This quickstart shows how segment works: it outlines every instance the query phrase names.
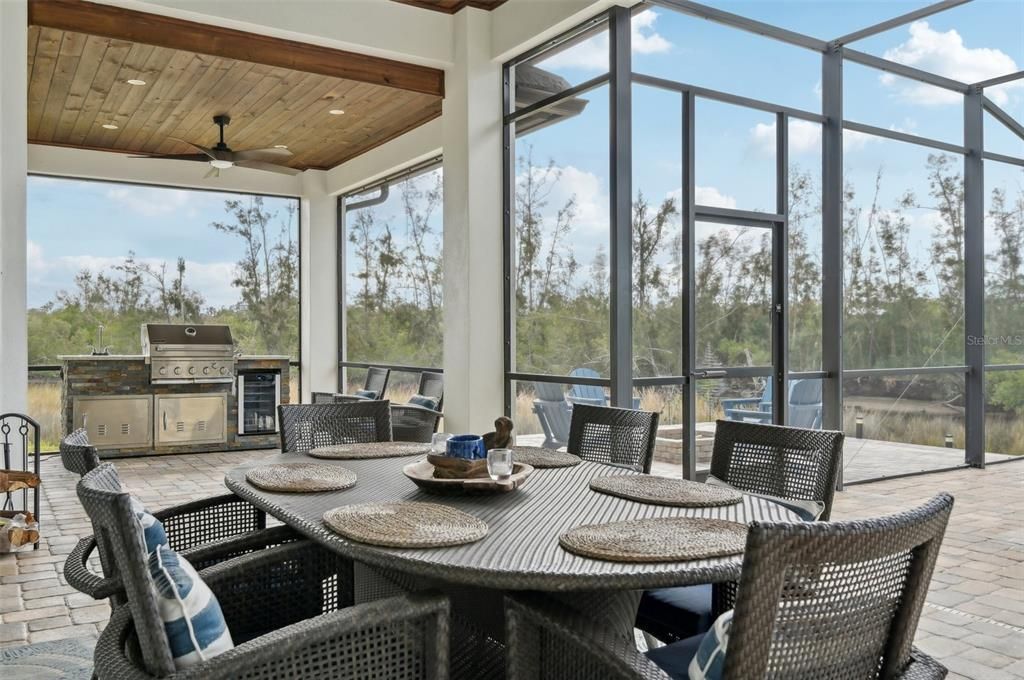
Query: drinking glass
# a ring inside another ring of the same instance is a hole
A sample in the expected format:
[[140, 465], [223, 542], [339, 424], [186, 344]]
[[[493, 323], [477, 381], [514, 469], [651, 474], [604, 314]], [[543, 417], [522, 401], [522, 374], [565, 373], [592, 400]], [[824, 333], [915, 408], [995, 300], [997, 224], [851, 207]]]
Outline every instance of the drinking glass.
[[503, 448], [501, 449], [491, 449], [487, 455], [487, 467], [490, 478], [495, 481], [502, 481], [510, 478], [513, 471], [513, 452], [511, 449]]
[[446, 433], [436, 433], [432, 435], [431, 446], [431, 453], [435, 455], [446, 455], [447, 451], [447, 442], [453, 435]]

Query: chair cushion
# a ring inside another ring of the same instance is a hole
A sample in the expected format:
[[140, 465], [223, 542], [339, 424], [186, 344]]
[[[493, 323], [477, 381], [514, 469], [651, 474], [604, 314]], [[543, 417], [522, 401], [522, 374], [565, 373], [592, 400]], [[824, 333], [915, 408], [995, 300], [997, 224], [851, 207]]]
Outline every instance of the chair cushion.
[[152, 514], [139, 499], [134, 496], [129, 496], [132, 510], [139, 523], [142, 532], [147, 554], [151, 553], [159, 546], [168, 544], [168, 540], [165, 529], [161, 521]]
[[752, 492], [737, 488], [713, 475], [708, 475], [706, 483], [717, 486], [735, 489], [749, 495], [767, 499], [779, 504], [791, 510], [797, 514], [805, 521], [816, 521], [821, 516], [825, 509], [826, 505], [822, 501], [794, 499], [786, 499], [771, 495]]
[[175, 667], [180, 670], [203, 662], [235, 647], [218, 601], [216, 597], [188, 561], [166, 546], [159, 546], [149, 555], [148, 566], [155, 588], [155, 596], [160, 617], [163, 622]]
[[704, 636], [699, 634], [671, 644], [647, 651], [646, 656], [674, 680], [689, 680], [689, 664], [694, 658]]
[[638, 628], [664, 641], [680, 640], [695, 635], [701, 635], [709, 629], [714, 619], [712, 613], [712, 585], [703, 585], [666, 588], [647, 591], [643, 594], [639, 607], [636, 622]]
[[433, 398], [417, 394], [413, 396], [409, 399], [408, 403], [430, 409], [436, 411], [438, 406], [438, 400]]
[[355, 391], [355, 396], [362, 397], [368, 399], [377, 399], [378, 396], [376, 391], [372, 390], [359, 389]]

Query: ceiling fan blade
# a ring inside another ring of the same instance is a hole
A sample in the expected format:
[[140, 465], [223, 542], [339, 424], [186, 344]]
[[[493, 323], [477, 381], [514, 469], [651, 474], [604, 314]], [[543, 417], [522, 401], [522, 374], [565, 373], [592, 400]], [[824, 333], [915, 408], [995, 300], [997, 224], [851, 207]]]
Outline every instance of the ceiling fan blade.
[[204, 147], [201, 146], [180, 138], [174, 137], [166, 138], [186, 144], [202, 152], [206, 156], [211, 159], [219, 159], [219, 156], [217, 156], [215, 150]]
[[254, 160], [235, 161], [235, 166], [266, 171], [289, 175], [296, 175], [301, 174], [301, 170], [277, 164]]
[[138, 155], [128, 156], [128, 158], [143, 159], [169, 159], [191, 161], [209, 162], [210, 158], [205, 154], [154, 154], [150, 155]]
[[214, 178], [219, 178], [220, 174], [220, 169], [215, 167], [211, 166], [210, 170], [204, 175], [203, 179]]
[[249, 160], [281, 161], [293, 157], [293, 153], [287, 149], [271, 148], [265, 148], [263, 149], [253, 149], [234, 152], [234, 162]]

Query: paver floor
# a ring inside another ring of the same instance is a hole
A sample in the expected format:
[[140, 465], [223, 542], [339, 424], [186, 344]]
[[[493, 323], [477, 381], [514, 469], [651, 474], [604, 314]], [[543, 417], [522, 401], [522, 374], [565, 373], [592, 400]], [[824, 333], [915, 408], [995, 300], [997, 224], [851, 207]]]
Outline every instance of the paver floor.
[[[918, 632], [917, 643], [926, 652], [938, 658], [950, 669], [950, 679], [998, 680], [1024, 678], [1024, 462], [1014, 462], [977, 470], [960, 470], [851, 486], [837, 495], [833, 519], [845, 519], [884, 514], [913, 506], [941, 491], [951, 492], [957, 500]], [[80, 538], [91, 533], [89, 522], [74, 493], [77, 477], [62, 468], [58, 456], [48, 456], [42, 463], [43, 491], [42, 528], [45, 537], [39, 550], [0, 556], [0, 647], [72, 637], [98, 635], [109, 615], [108, 607], [72, 590], [62, 575], [63, 561]], [[124, 484], [150, 507], [159, 508], [225, 492], [222, 477], [227, 469], [247, 460], [271, 455], [273, 451], [236, 452], [124, 459], [116, 462]]]

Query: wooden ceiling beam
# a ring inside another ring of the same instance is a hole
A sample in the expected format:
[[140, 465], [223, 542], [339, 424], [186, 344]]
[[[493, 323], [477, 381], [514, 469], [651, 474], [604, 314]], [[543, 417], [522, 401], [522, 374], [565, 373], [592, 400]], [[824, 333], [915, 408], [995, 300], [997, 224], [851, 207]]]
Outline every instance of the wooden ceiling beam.
[[37, 26], [77, 32], [114, 39], [250, 62], [386, 86], [418, 93], [439, 96], [444, 96], [444, 73], [440, 70], [413, 64], [305, 43], [80, 0], [29, 0], [28, 24]]
[[507, 0], [392, 0], [395, 2], [425, 9], [451, 14], [455, 13], [466, 7], [471, 7], [491, 11], [503, 4]]

